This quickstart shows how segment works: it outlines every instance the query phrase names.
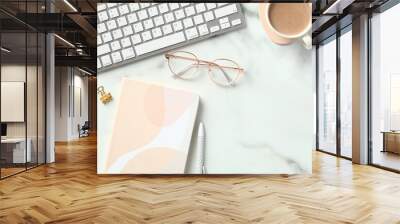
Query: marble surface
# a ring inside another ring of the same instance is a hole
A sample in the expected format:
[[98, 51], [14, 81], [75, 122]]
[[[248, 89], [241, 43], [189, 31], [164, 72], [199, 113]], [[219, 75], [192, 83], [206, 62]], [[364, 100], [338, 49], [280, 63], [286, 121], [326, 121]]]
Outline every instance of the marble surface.
[[[107, 91], [111, 92], [114, 98], [118, 99], [122, 77], [158, 83], [191, 91], [198, 94], [201, 98], [197, 122], [201, 121], [205, 124], [207, 140], [206, 145], [206, 165], [208, 173], [217, 174], [266, 174], [311, 172], [312, 167], [313, 119], [314, 110], [313, 101], [313, 90], [311, 50], [305, 50], [299, 42], [288, 46], [280, 46], [273, 43], [269, 40], [263, 30], [258, 17], [258, 3], [242, 4], [246, 18], [246, 28], [181, 48], [196, 54], [199, 58], [210, 60], [218, 58], [229, 58], [239, 63], [245, 70], [245, 75], [234, 88], [225, 88], [215, 85], [209, 78], [206, 70], [202, 70], [200, 75], [194, 80], [179, 80], [172, 78], [165, 58], [160, 55], [98, 74], [98, 85], [103, 85]], [[107, 146], [111, 135], [116, 105], [116, 100], [106, 105], [98, 101], [98, 163], [102, 163], [107, 152]], [[197, 164], [200, 158], [196, 158], [196, 138], [193, 137], [186, 169], [186, 173], [199, 173]], [[197, 124], [193, 134], [197, 135]]]

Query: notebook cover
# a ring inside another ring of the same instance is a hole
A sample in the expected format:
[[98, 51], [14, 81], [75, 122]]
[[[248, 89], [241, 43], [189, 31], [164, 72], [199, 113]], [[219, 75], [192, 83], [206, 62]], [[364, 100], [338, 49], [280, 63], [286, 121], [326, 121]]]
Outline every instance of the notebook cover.
[[115, 117], [114, 126], [112, 132], [104, 169], [106, 174], [184, 174], [192, 134], [199, 102], [199, 97], [192, 93], [186, 91], [164, 87], [160, 85], [152, 84], [139, 81], [124, 79], [122, 82], [122, 87]]

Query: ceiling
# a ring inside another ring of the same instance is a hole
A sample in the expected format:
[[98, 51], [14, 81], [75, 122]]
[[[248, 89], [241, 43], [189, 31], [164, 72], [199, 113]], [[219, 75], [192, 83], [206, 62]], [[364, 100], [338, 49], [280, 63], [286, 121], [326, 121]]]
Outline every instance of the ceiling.
[[313, 0], [313, 25], [312, 30], [313, 40], [313, 44], [319, 44], [333, 35], [339, 30], [340, 30], [351, 24], [354, 17], [357, 17], [362, 14], [375, 9], [392, 0]]
[[[19, 55], [26, 55], [25, 50], [25, 35], [15, 34], [27, 31], [46, 32], [53, 32], [57, 34], [55, 41], [56, 65], [71, 65], [72, 61], [74, 66], [80, 67], [95, 75], [96, 72], [96, 29], [97, 19], [96, 10], [97, 0], [47, 0], [47, 6], [45, 0], [0, 0], [0, 25], [4, 36], [12, 41], [8, 40], [3, 42], [3, 46], [6, 46], [5, 42], [9, 42], [7, 48], [13, 48], [12, 54], [16, 56]], [[34, 52], [36, 48], [28, 44], [27, 48], [28, 52]]]

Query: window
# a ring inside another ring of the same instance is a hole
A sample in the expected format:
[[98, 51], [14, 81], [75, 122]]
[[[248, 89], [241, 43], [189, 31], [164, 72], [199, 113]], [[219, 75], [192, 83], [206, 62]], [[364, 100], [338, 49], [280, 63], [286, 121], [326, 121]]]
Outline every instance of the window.
[[351, 25], [344, 32], [340, 37], [340, 123], [340, 144], [341, 142], [340, 152], [341, 156], [352, 158], [352, 38]]
[[372, 44], [371, 55], [372, 60], [371, 85], [371, 134], [372, 146], [371, 159], [373, 164], [397, 170], [400, 170], [400, 73], [400, 65], [399, 61], [400, 43], [399, 44], [400, 34], [397, 27], [400, 20], [400, 4], [399, 4], [379, 14], [375, 14], [371, 19]]
[[336, 40], [333, 40], [323, 45], [320, 45], [318, 49], [318, 119], [318, 149], [324, 151], [332, 153], [336, 153], [337, 144], [336, 139], [336, 77]]

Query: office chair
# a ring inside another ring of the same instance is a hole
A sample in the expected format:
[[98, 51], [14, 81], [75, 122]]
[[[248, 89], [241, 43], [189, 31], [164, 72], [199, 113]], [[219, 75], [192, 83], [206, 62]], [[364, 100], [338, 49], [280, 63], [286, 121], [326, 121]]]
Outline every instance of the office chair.
[[84, 125], [81, 127], [80, 128], [78, 124], [79, 134], [79, 138], [83, 137], [87, 137], [89, 135], [89, 131], [90, 127], [89, 121], [85, 121]]

